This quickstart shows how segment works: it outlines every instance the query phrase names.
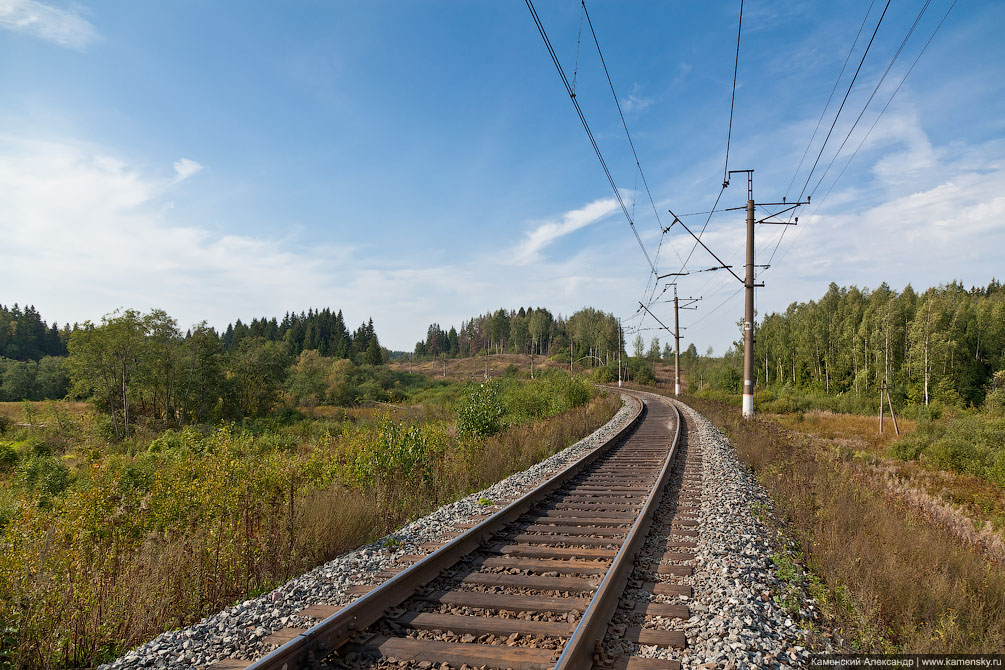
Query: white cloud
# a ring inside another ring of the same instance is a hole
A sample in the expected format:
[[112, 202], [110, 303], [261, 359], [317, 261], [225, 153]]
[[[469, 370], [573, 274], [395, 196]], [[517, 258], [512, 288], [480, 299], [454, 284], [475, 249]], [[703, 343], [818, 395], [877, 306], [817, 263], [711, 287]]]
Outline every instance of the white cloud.
[[570, 211], [563, 214], [560, 221], [550, 221], [542, 224], [528, 233], [515, 250], [514, 259], [517, 264], [526, 264], [539, 260], [541, 250], [559, 238], [600, 220], [612, 213], [619, 206], [614, 198], [607, 198], [594, 201], [580, 209]]
[[982, 284], [1002, 274], [1000, 260], [992, 250], [1005, 248], [1005, 146], [994, 141], [978, 146], [953, 145], [934, 147], [913, 113], [892, 117], [867, 144], [872, 154], [858, 157], [857, 173], [873, 177], [842, 191], [835, 191], [822, 210], [801, 218], [795, 242], [786, 241], [768, 278], [769, 290], [764, 294], [766, 311], [782, 310], [791, 301], [815, 299], [825, 291], [827, 283], [873, 287], [885, 281], [898, 290], [910, 282], [917, 289], [958, 279], [967, 284]]
[[[385, 346], [409, 349], [431, 321], [459, 325], [462, 320], [497, 306], [542, 305], [566, 314], [587, 304], [606, 305], [635, 290], [636, 276], [624, 276], [609, 261], [609, 253], [630, 253], [630, 236], [613, 232], [611, 249], [587, 250], [553, 263], [545, 260], [514, 274], [511, 257], [495, 249], [473, 250], [453, 262], [431, 265], [426, 250], [391, 251], [386, 248], [335, 247], [297, 236], [261, 237], [226, 232], [216, 232], [194, 220], [175, 221], [167, 200], [183, 197], [173, 189], [181, 176], [195, 173], [195, 161], [178, 160], [173, 178], [152, 177], [100, 148], [65, 142], [30, 141], [0, 137], [0, 269], [1, 303], [35, 304], [48, 321], [70, 322], [96, 319], [118, 307], [163, 308], [185, 327], [204, 319], [219, 328], [234, 320], [327, 306], [342, 309], [351, 326], [372, 316]], [[531, 232], [522, 245], [531, 255], [560, 237], [603, 218], [618, 206], [613, 199], [595, 201]]]
[[[573, 254], [546, 254], [549, 245], [618, 212], [613, 198], [597, 199], [486, 248], [461, 248], [445, 263], [427, 249], [399, 249], [393, 246], [341, 247], [283, 232], [273, 236], [235, 235], [236, 223], [216, 221], [202, 226], [193, 207], [169, 209], [168, 202], [185, 196], [175, 185], [199, 167], [193, 159], [179, 159], [169, 175], [151, 176], [103, 149], [66, 142], [32, 142], [0, 137], [0, 303], [34, 303], [50, 321], [95, 319], [117, 307], [164, 308], [185, 327], [204, 318], [221, 327], [234, 320], [327, 306], [342, 309], [350, 325], [373, 317], [384, 345], [409, 349], [432, 321], [448, 327], [492, 308], [542, 305], [565, 315], [588, 304], [629, 317], [646, 281], [645, 266], [630, 231], [621, 223], [603, 228], [605, 245], [590, 245]], [[756, 301], [759, 314], [784, 309], [789, 302], [820, 298], [830, 281], [874, 287], [884, 280], [898, 288], [909, 282], [919, 288], [957, 278], [967, 283], [984, 283], [1002, 270], [995, 249], [1005, 249], [1005, 142], [934, 147], [907, 114], [891, 130], [880, 132], [858, 158], [855, 173], [864, 180], [843, 179], [855, 187], [835, 192], [817, 214], [800, 216], [799, 242], [782, 258], [792, 239], [788, 235]], [[735, 292], [736, 280], [722, 271], [689, 276], [681, 286], [685, 294], [705, 296], [700, 311], [681, 316], [687, 339], [703, 351], [710, 343], [720, 352], [736, 337], [734, 323], [742, 312], [742, 295], [704, 317]], [[713, 220], [702, 239], [728, 263], [743, 266], [742, 213]], [[670, 243], [684, 256], [694, 242], [675, 227], [664, 246], [660, 272], [678, 269]], [[766, 261], [776, 229], [758, 227], [759, 262]], [[905, 183], [898, 168], [924, 155], [926, 166]], [[689, 266], [694, 270], [715, 262], [698, 248]], [[178, 210], [192, 212], [186, 220], [176, 220]]]
[[74, 10], [64, 10], [36, 0], [0, 0], [0, 28], [16, 32], [23, 32], [64, 47], [82, 49], [98, 39], [98, 33], [90, 23]]
[[625, 112], [628, 113], [640, 112], [645, 110], [651, 106], [654, 102], [653, 98], [639, 96], [633, 93], [622, 101], [622, 106]]
[[188, 158], [182, 157], [174, 162], [173, 165], [176, 175], [174, 182], [180, 182], [202, 170], [203, 166], [199, 163]]
[[687, 77], [693, 69], [693, 65], [686, 62], [681, 62], [678, 67], [678, 75], [672, 80], [671, 85], [676, 86], [682, 83]]

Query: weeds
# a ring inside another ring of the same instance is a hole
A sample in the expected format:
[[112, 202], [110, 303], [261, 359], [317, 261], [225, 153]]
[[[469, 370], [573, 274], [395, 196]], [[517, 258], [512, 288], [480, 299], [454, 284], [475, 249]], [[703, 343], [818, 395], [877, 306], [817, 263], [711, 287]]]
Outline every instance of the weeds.
[[316, 413], [314, 420], [293, 414], [270, 420], [157, 433], [140, 431], [130, 440], [106, 444], [100, 437], [101, 426], [85, 415], [48, 418], [43, 407], [32, 406], [46, 425], [10, 429], [0, 443], [0, 630], [4, 631], [0, 667], [41, 669], [91, 667], [164, 630], [185, 625], [239, 598], [267, 592], [290, 577], [348, 550], [373, 541], [412, 519], [535, 463], [595, 430], [612, 416], [621, 404], [614, 396], [576, 398], [565, 391], [576, 386], [547, 376], [527, 392], [504, 387], [504, 393], [561, 396], [547, 402], [547, 420], [535, 419], [531, 411], [506, 420], [511, 427], [486, 438], [458, 437], [449, 412], [437, 407], [412, 411], [353, 409]]
[[726, 432], [741, 459], [749, 465], [773, 498], [777, 516], [789, 520], [789, 527], [805, 553], [809, 569], [824, 581], [815, 590], [829, 594], [820, 601], [828, 602], [857, 651], [921, 653], [966, 653], [1005, 649], [1005, 577], [999, 568], [959, 543], [952, 534], [917, 515], [904, 503], [890, 497], [882, 487], [856, 473], [855, 461], [835, 457], [835, 451], [820, 448], [813, 440], [796, 436], [763, 419], [742, 420], [733, 407], [691, 397], [686, 401]]
[[802, 596], [803, 574], [792, 557], [787, 553], [776, 553], [772, 555], [771, 560], [775, 567], [775, 575], [782, 583], [781, 592], [774, 595], [773, 599], [776, 604], [792, 617], [798, 614], [802, 600]]

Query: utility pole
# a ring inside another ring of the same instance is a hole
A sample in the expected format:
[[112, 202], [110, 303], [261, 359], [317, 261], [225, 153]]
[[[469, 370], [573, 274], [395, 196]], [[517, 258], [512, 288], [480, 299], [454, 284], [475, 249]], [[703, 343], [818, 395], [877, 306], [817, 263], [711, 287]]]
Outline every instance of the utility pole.
[[675, 328], [675, 343], [674, 347], [675, 369], [675, 397], [681, 395], [680, 372], [680, 350], [679, 327], [678, 300], [675, 287], [674, 306]]
[[[750, 187], [748, 191], [748, 198], [746, 206], [746, 231], [745, 296], [744, 319], [743, 326], [744, 348], [742, 414], [745, 419], [754, 415], [753, 398], [754, 387], [753, 380], [754, 355], [753, 351], [754, 337], [753, 325], [754, 321], [754, 210], [755, 206]], [[752, 173], [748, 173], [748, 180], [752, 180]]]
[[755, 203], [753, 195], [752, 179], [754, 170], [731, 170], [727, 172], [727, 179], [723, 184], [723, 188], [729, 187], [729, 177], [734, 174], [743, 173], [747, 175], [747, 200], [745, 206], [729, 208], [721, 211], [733, 211], [742, 209], [746, 211], [746, 253], [745, 278], [741, 278], [726, 264], [696, 235], [674, 214], [674, 220], [663, 232], [667, 232], [674, 225], [678, 223], [711, 255], [718, 261], [719, 265], [708, 270], [726, 269], [743, 284], [745, 291], [745, 304], [743, 324], [744, 358], [743, 377], [742, 416], [749, 419], [754, 415], [753, 404], [754, 376], [754, 288], [765, 286], [754, 282], [754, 267], [767, 268], [767, 266], [754, 266], [754, 236], [755, 224], [797, 225], [798, 217], [793, 222], [787, 221], [771, 220], [778, 216], [810, 202], [809, 195], [805, 202], [787, 203], [784, 197], [782, 202], [759, 203], [763, 206], [781, 206], [781, 209], [759, 220], [755, 220]]
[[622, 386], [622, 358], [623, 340], [623, 336], [621, 322], [620, 318], [618, 319], [619, 333], [619, 340], [618, 363], [618, 383], [620, 389]]
[[696, 298], [691, 297], [680, 299], [686, 302], [682, 305], [680, 304], [677, 292], [677, 287], [674, 282], [674, 296], [673, 300], [674, 306], [674, 320], [675, 358], [675, 396], [681, 395], [680, 370], [680, 359], [679, 354], [680, 350], [679, 323], [679, 309], [698, 309], [693, 304], [701, 299], [700, 297]]

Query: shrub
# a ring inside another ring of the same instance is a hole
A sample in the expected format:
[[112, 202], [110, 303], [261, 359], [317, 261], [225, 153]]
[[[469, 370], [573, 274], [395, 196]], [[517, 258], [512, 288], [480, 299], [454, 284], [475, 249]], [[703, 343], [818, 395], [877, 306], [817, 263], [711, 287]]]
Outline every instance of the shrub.
[[595, 382], [602, 383], [609, 383], [616, 380], [616, 372], [609, 366], [603, 366], [595, 369], [592, 374]]
[[18, 454], [12, 444], [6, 443], [0, 445], [0, 473], [5, 473], [10, 471], [17, 465], [18, 459]]
[[459, 435], [466, 436], [482, 437], [498, 433], [503, 427], [502, 418], [504, 414], [504, 409], [500, 399], [497, 384], [493, 383], [486, 383], [474, 388], [461, 399], [457, 409], [457, 427]]
[[1005, 486], [1005, 419], [986, 414], [963, 414], [945, 422], [921, 421], [913, 433], [903, 436], [891, 445], [888, 455], [905, 460], [920, 460], [930, 467], [970, 474]]
[[14, 421], [9, 417], [5, 415], [0, 415], [0, 435], [4, 435], [10, 429], [14, 426]]
[[53, 496], [58, 495], [68, 488], [70, 481], [70, 470], [62, 461], [50, 456], [32, 456], [22, 461], [18, 469], [18, 476], [21, 486], [32, 493]]
[[203, 449], [203, 435], [193, 427], [186, 427], [178, 431], [171, 429], [167, 430], [149, 443], [148, 449], [151, 453], [174, 452], [201, 453]]

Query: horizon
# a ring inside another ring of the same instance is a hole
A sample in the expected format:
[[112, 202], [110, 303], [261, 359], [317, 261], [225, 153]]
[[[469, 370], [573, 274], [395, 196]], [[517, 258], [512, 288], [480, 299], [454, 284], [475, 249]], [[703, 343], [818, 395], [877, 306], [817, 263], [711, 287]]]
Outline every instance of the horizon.
[[[372, 318], [388, 349], [408, 352], [430, 323], [454, 324], [500, 305], [538, 305], [565, 316], [587, 305], [620, 316], [630, 326], [649, 281], [648, 268], [526, 9], [509, 5], [421, 4], [239, 6], [100, 4], [9, 0], [0, 7], [0, 72], [10, 101], [0, 116], [0, 269], [5, 303], [31, 304], [64, 323], [98, 319], [116, 307], [164, 309], [186, 327], [203, 319], [214, 326], [321, 305], [338, 306], [350, 325]], [[828, 286], [932, 286], [931, 270], [970, 286], [984, 285], [999, 272], [992, 249], [1005, 248], [1005, 121], [1004, 47], [995, 29], [1005, 23], [1005, 6], [988, 1], [951, 6], [949, 0], [932, 5], [891, 65], [918, 8], [890, 6], [834, 133], [837, 143], [886, 71], [890, 71], [820, 191], [794, 231], [758, 227], [758, 264], [779, 251], [756, 298], [760, 316], [823, 296]], [[693, 242], [677, 228], [660, 243], [669, 213], [709, 210], [722, 179], [736, 42], [736, 2], [687, 7], [596, 2], [588, 9], [655, 203], [646, 195], [592, 39], [579, 33], [579, 5], [543, 5], [540, 15], [646, 248], [661, 273], [677, 270]], [[807, 145], [820, 118], [828, 122], [880, 10], [850, 2], [827, 4], [750, 2], [744, 8], [728, 168], [754, 168], [754, 196], [761, 201], [795, 194], [820, 143]], [[681, 316], [687, 342], [722, 353], [734, 341], [743, 300], [723, 272], [681, 279], [682, 293], [704, 296], [700, 311]], [[702, 240], [733, 264], [742, 263], [742, 213], [712, 216]], [[868, 130], [932, 34], [933, 40], [867, 139]], [[835, 82], [861, 25], [863, 35], [838, 86]], [[698, 248], [687, 267], [704, 269], [713, 261]], [[743, 186], [736, 182], [719, 205], [736, 206]], [[833, 86], [836, 91], [827, 116], [820, 116]], [[845, 173], [846, 155], [864, 141]], [[666, 305], [652, 306], [666, 323]], [[831, 144], [820, 165], [830, 166]]]
[[[286, 310], [281, 314], [252, 316], [247, 318], [238, 317], [221, 324], [211, 323], [207, 320], [201, 320], [188, 324], [179, 323], [178, 328], [184, 335], [204, 322], [221, 336], [230, 328], [236, 326], [239, 322], [246, 326], [257, 320], [267, 322], [276, 321], [280, 323], [288, 316], [308, 314], [312, 311], [318, 313], [326, 309], [338, 314], [342, 314], [346, 328], [351, 332], [357, 328], [354, 321], [345, 317], [344, 310], [332, 305], [326, 306], [312, 306], [302, 311]], [[901, 287], [890, 286], [888, 281], [876, 286], [838, 285], [839, 290], [856, 289], [865, 293], [871, 293], [885, 283], [893, 293], [900, 294], [910, 288], [919, 296], [932, 289], [940, 289], [957, 284], [965, 291], [972, 292], [1000, 283], [997, 277], [991, 277], [985, 284], [969, 284], [956, 279], [946, 281], [919, 289], [909, 283]], [[102, 319], [132, 308], [123, 306], [102, 314], [102, 316], [72, 323], [47, 319], [45, 314], [37, 310], [43, 322], [47, 327], [58, 326], [59, 330], [78, 328], [88, 322], [99, 324]], [[445, 331], [455, 328], [460, 329], [462, 324], [500, 309], [512, 315], [529, 306], [522, 305], [517, 307], [498, 307], [466, 317], [457, 323], [444, 324], [437, 322], [429, 322], [424, 328], [437, 324]], [[687, 348], [684, 344], [694, 344], [698, 351], [707, 356], [708, 347], [712, 348], [714, 357], [720, 357], [728, 353], [739, 341], [734, 341], [721, 350], [715, 350], [714, 346], [699, 347], [697, 343], [688, 342], [682, 335], [682, 350]], [[816, 302], [817, 297], [791, 303], [782, 309], [757, 316], [757, 323], [761, 323], [763, 319], [774, 314], [782, 314], [791, 306]], [[405, 349], [390, 347], [381, 340], [381, 345], [392, 354], [409, 354], [415, 351], [415, 346]], [[35, 309], [35, 305], [30, 303], [24, 305], [14, 302], [6, 305], [0, 303], [1, 309], [12, 309], [16, 307]], [[591, 304], [584, 306], [567, 314], [552, 312], [555, 318], [566, 320], [579, 310], [591, 308]], [[661, 349], [666, 343], [673, 349], [671, 342], [672, 335], [665, 339], [659, 338]], [[366, 316], [359, 322], [362, 327], [373, 320], [373, 316]], [[651, 338], [657, 336], [650, 332], [643, 330], [647, 335], [642, 339], [648, 344]], [[630, 350], [627, 331], [624, 342], [625, 352]], [[380, 339], [380, 325], [374, 322], [374, 329]], [[535, 305], [531, 308], [542, 308], [551, 311], [547, 305]], [[416, 342], [426, 341], [421, 336]], [[150, 309], [160, 309], [155, 306]]]

